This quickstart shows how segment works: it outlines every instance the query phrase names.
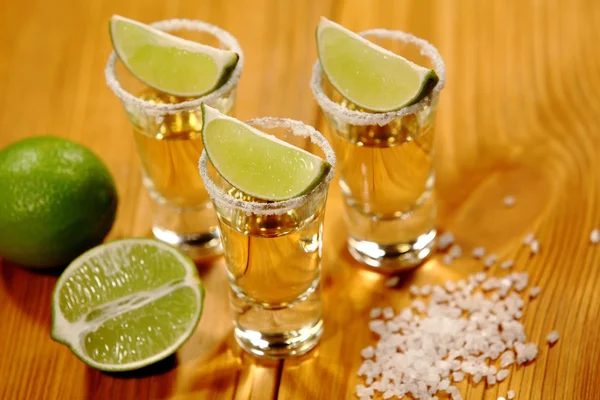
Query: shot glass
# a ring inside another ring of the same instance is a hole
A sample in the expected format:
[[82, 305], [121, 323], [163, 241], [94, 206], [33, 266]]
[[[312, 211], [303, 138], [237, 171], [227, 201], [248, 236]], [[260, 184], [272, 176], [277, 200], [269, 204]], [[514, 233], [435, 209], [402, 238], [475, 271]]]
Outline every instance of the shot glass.
[[318, 342], [322, 332], [321, 266], [323, 221], [329, 183], [332, 177], [335, 158], [334, 152], [323, 136], [313, 128], [297, 121], [277, 118], [262, 118], [249, 121], [250, 125], [300, 148], [325, 158], [333, 167], [321, 183], [305, 195], [285, 201], [267, 202], [250, 197], [231, 186], [219, 175], [203, 152], [199, 164], [200, 174], [216, 209], [220, 226], [229, 281], [230, 306], [233, 317], [235, 339], [244, 350], [259, 357], [280, 358], [304, 354], [313, 348]]
[[239, 54], [239, 60], [229, 79], [221, 87], [207, 95], [197, 98], [181, 98], [152, 89], [134, 77], [118, 59], [114, 51], [110, 55], [105, 71], [107, 84], [119, 99], [133, 128], [134, 138], [142, 166], [142, 181], [154, 203], [152, 230], [154, 236], [163, 241], [179, 247], [195, 260], [222, 254], [219, 229], [215, 213], [204, 185], [197, 172], [197, 162], [203, 149], [201, 137], [202, 119], [200, 104], [205, 103], [227, 114], [233, 112], [237, 85], [243, 68], [244, 56], [236, 39], [229, 33], [216, 26], [200, 21], [173, 19], [156, 22], [152, 26], [184, 38], [219, 48], [229, 49]]
[[404, 32], [381, 29], [371, 29], [360, 34], [377, 44], [425, 67], [434, 68], [439, 78], [439, 82], [426, 97], [417, 103], [392, 112], [378, 113], [363, 110], [344, 99], [329, 82], [318, 61], [314, 65], [311, 86], [315, 98], [328, 120], [330, 131], [328, 136], [334, 148], [338, 160], [339, 182], [343, 194], [346, 211], [345, 218], [348, 231], [347, 246], [351, 255], [358, 261], [379, 270], [393, 272], [414, 267], [424, 261], [431, 252], [436, 235], [435, 223], [436, 207], [434, 200], [434, 173], [432, 164], [435, 114], [440, 92], [445, 82], [445, 66], [436, 48], [426, 41]]

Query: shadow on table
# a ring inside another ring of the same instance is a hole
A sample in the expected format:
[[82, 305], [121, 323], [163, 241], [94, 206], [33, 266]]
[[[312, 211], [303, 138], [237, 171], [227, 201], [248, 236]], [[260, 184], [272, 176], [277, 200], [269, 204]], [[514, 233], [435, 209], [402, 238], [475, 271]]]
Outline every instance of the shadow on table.
[[10, 299], [23, 313], [48, 329], [49, 332], [51, 321], [51, 300], [52, 294], [57, 278], [64, 268], [60, 268], [40, 270], [28, 269], [8, 261], [0, 259], [0, 290], [7, 295]]

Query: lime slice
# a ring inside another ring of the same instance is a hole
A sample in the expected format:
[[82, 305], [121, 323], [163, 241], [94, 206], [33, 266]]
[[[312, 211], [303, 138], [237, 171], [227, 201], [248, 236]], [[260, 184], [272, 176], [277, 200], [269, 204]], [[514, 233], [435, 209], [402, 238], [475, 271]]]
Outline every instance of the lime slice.
[[195, 97], [204, 95], [215, 90], [228, 80], [239, 58], [238, 54], [232, 51], [218, 49], [171, 35], [136, 21], [115, 15], [111, 19], [109, 28], [113, 46], [118, 57], [135, 76], [149, 86], [163, 92], [184, 97]]
[[65, 344], [87, 365], [105, 371], [126, 371], [140, 368], [161, 360], [172, 354], [191, 336], [199, 321], [202, 311], [204, 291], [193, 262], [173, 247], [153, 239], [134, 238], [110, 242], [90, 250], [74, 260], [60, 276], [52, 295], [52, 309], [53, 319], [51, 336], [55, 341]]
[[324, 72], [331, 83], [341, 95], [351, 102], [362, 108], [378, 112], [393, 111], [418, 102], [429, 93], [439, 80], [435, 71], [420, 66], [371, 42], [342, 26], [322, 17], [317, 29], [317, 45], [319, 60]]
[[245, 193], [259, 199], [275, 201], [285, 200], [305, 194], [315, 187], [329, 172], [331, 165], [317, 156], [274, 137], [239, 121], [203, 104], [202, 106], [203, 116], [202, 138], [208, 158], [222, 177], [233, 186]]

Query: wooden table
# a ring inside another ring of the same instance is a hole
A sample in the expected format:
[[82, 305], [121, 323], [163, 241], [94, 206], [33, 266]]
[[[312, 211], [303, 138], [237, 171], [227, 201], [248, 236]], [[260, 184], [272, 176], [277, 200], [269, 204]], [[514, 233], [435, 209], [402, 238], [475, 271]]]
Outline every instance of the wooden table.
[[[439, 106], [436, 145], [440, 228], [454, 232], [465, 251], [480, 244], [506, 258], [516, 258], [516, 270], [529, 272], [534, 283], [544, 287], [541, 296], [529, 304], [523, 320], [529, 339], [541, 345], [539, 357], [532, 365], [512, 369], [509, 379], [491, 389], [462, 382], [459, 387], [468, 399], [495, 399], [513, 388], [520, 399], [600, 399], [600, 249], [589, 242], [590, 231], [600, 223], [600, 6], [593, 0], [533, 0], [511, 1], [449, 0], [380, 1], [350, 0], [294, 1], [104, 0], [84, 1], [4, 0], [0, 18], [0, 147], [25, 137], [49, 133], [73, 139], [94, 149], [105, 160], [116, 180], [121, 198], [117, 219], [109, 239], [150, 234], [150, 201], [141, 184], [139, 165], [130, 128], [118, 101], [105, 85], [103, 69], [111, 47], [106, 23], [113, 12], [147, 22], [174, 17], [201, 19], [221, 26], [238, 38], [246, 54], [246, 67], [238, 90], [237, 115], [241, 119], [262, 115], [293, 117], [326, 129], [308, 85], [315, 52], [314, 29], [321, 14], [356, 30], [380, 27], [406, 30], [431, 41], [442, 53], [448, 69], [448, 82]], [[370, 307], [392, 305], [397, 309], [409, 305], [408, 285], [456, 279], [481, 269], [481, 264], [466, 256], [445, 267], [439, 255], [408, 276], [399, 288], [387, 289], [384, 277], [360, 269], [345, 251], [340, 194], [336, 186], [330, 195], [325, 230], [324, 273], [326, 331], [319, 347], [302, 359], [271, 363], [260, 362], [240, 352], [234, 343], [226, 296], [226, 279], [222, 260], [201, 271], [207, 289], [206, 310], [196, 333], [177, 354], [177, 365], [161, 364], [143, 374], [109, 375], [87, 368], [67, 348], [50, 340], [50, 295], [57, 276], [29, 271], [5, 261], [0, 268], [0, 398], [8, 400], [57, 399], [352, 399], [363, 348], [376, 340], [366, 329]], [[542, 244], [540, 253], [532, 258], [522, 251], [522, 236], [533, 230]], [[555, 328], [563, 335], [552, 350], [545, 345], [545, 336]], [[508, 210], [501, 201], [508, 193], [516, 197], [516, 205]]]

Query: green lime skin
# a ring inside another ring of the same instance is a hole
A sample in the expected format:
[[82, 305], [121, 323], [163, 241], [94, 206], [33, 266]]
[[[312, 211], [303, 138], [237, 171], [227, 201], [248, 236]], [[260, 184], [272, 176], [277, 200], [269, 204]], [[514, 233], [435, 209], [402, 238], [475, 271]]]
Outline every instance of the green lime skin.
[[0, 151], [0, 257], [25, 267], [44, 269], [64, 266], [80, 254], [102, 242], [112, 227], [117, 210], [118, 196], [114, 181], [108, 169], [92, 151], [70, 140], [48, 136], [25, 139], [12, 144]]

